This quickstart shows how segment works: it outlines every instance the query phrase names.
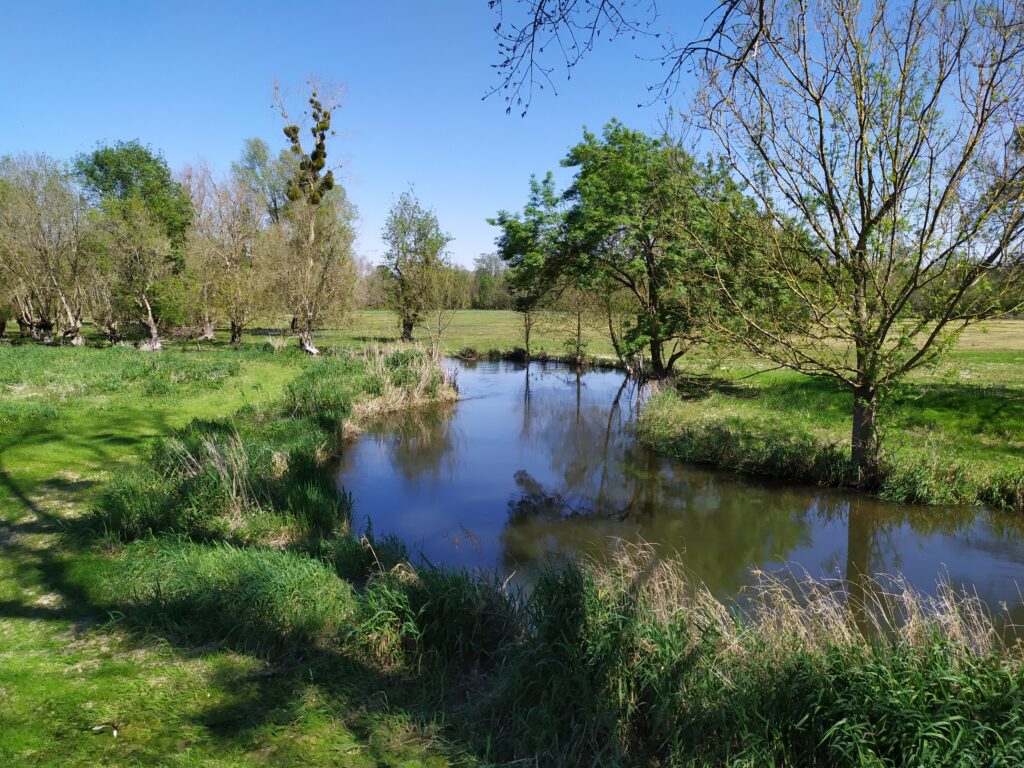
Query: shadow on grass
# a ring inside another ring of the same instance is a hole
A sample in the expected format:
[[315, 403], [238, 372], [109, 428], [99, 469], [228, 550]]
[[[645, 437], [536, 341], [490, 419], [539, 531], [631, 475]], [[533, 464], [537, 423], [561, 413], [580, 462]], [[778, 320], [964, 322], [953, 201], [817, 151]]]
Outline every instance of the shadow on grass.
[[[0, 521], [0, 555], [9, 569], [8, 582], [17, 586], [22, 596], [0, 601], [0, 620], [15, 619], [53, 624], [59, 631], [71, 630], [77, 637], [112, 626], [128, 641], [125, 651], [152, 649], [154, 640], [184, 658], [216, 657], [227, 651], [263, 661], [266, 665], [259, 671], [240, 671], [236, 665], [217, 665], [210, 686], [225, 693], [214, 703], [186, 715], [214, 742], [231, 749], [263, 749], [268, 730], [295, 727], [294, 733], [271, 737], [297, 743], [286, 748], [303, 751], [303, 738], [332, 738], [330, 728], [309, 734], [299, 721], [310, 715], [309, 702], [340, 722], [363, 742], [357, 745], [360, 755], [382, 765], [403, 764], [403, 750], [444, 760], [464, 755], [464, 750], [415, 738], [418, 731], [433, 732], [440, 714], [426, 695], [427, 681], [403, 672], [388, 673], [367, 665], [342, 651], [282, 635], [262, 649], [253, 649], [245, 631], [231, 633], [227, 639], [209, 628], [217, 621], [162, 601], [158, 592], [147, 596], [125, 594], [126, 600], [109, 595], [109, 584], [114, 583], [125, 563], [107, 554], [103, 540], [98, 540], [87, 516], [68, 518], [48, 508], [46, 492], [86, 492], [91, 485], [60, 479], [42, 481], [28, 490], [0, 465], [0, 485], [17, 509], [6, 521]], [[381, 736], [382, 724], [394, 721], [413, 725], [405, 744]], [[238, 618], [258, 627], [261, 620], [257, 607], [249, 616], [249, 606], [238, 606]]]

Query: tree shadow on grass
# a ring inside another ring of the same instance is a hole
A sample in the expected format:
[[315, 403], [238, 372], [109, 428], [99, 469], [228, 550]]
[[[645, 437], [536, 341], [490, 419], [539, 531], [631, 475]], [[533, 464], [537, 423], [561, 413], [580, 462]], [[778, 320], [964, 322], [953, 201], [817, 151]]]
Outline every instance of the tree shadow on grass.
[[[403, 751], [444, 760], [464, 754], [459, 748], [432, 743], [432, 738], [417, 739], [415, 734], [436, 732], [440, 712], [427, 702], [428, 681], [406, 672], [387, 672], [371, 667], [337, 647], [327, 647], [281, 635], [265, 649], [253, 649], [245, 631], [232, 633], [226, 640], [183, 605], [180, 611], [168, 606], [158, 594], [116, 596], [104, 585], [113, 581], [124, 564], [109, 557], [84, 518], [66, 518], [48, 509], [45, 496], [30, 493], [0, 466], [0, 485], [19, 507], [18, 519], [0, 523], [0, 553], [22, 595], [0, 601], [0, 620], [22, 620], [34, 623], [51, 623], [60, 631], [71, 630], [76, 637], [113, 629], [125, 642], [118, 655], [153, 649], [154, 641], [184, 658], [214, 658], [228, 652], [260, 660], [263, 667], [256, 671], [240, 670], [236, 664], [216, 665], [209, 686], [227, 693], [215, 702], [185, 713], [211, 741], [231, 749], [260, 750], [268, 738], [282, 742], [276, 747], [304, 759], [304, 717], [326, 713], [357, 737], [351, 749], [381, 765], [403, 764]], [[412, 723], [413, 733], [406, 745], [398, 741], [377, 744], [381, 722]], [[238, 620], [258, 626], [262, 620], [258, 607], [238, 606]], [[62, 493], [70, 483], [57, 479], [32, 486]], [[315, 725], [311, 738], [332, 738], [329, 726]], [[279, 729], [291, 728], [295, 733], [270, 736]]]

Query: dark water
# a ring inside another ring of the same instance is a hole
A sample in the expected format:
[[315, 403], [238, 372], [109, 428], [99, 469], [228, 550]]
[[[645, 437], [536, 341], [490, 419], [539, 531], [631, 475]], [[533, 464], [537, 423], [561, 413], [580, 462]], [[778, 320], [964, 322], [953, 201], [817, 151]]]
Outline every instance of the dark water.
[[515, 572], [523, 579], [549, 558], [586, 555], [599, 558], [618, 540], [651, 542], [661, 552], [680, 555], [687, 568], [719, 598], [733, 597], [754, 580], [753, 570], [797, 572], [825, 578], [851, 578], [851, 590], [862, 575], [901, 574], [914, 586], [931, 593], [940, 579], [975, 592], [994, 608], [1005, 603], [1016, 624], [1024, 615], [1018, 583], [1024, 584], [1024, 527], [1019, 517], [996, 515], [972, 509], [941, 509], [891, 504], [846, 491], [762, 482], [676, 462], [639, 447], [628, 427], [636, 415], [637, 389], [617, 372], [594, 371], [578, 374], [561, 365], [483, 363], [457, 365], [461, 403], [404, 414], [368, 430], [345, 449], [337, 482], [353, 494], [357, 527], [371, 520], [375, 534], [393, 533], [433, 563]]

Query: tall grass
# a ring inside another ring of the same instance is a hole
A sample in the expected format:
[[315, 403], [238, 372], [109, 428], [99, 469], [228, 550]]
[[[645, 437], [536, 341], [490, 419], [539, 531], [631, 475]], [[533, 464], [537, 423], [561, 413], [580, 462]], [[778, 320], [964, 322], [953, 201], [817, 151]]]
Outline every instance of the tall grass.
[[311, 542], [348, 529], [352, 499], [338, 491], [327, 469], [340, 447], [347, 419], [366, 419], [377, 413], [455, 397], [451, 379], [437, 360], [417, 348], [385, 349], [373, 348], [364, 355], [333, 354], [311, 364], [287, 386], [282, 402], [260, 409], [243, 409], [230, 419], [196, 421], [156, 444], [146, 463], [117, 477], [105, 490], [93, 517], [97, 526], [125, 541], [156, 533], [174, 533], [200, 540], [226, 540], [238, 543], [284, 543], [300, 540]]
[[137, 544], [125, 554], [128, 566], [110, 593], [133, 595], [121, 611], [149, 627], [270, 655], [331, 652], [409, 683], [422, 703], [485, 760], [542, 765], [771, 765], [886, 766], [1019, 765], [1024, 758], [1024, 667], [1019, 649], [1005, 647], [977, 600], [945, 590], [930, 598], [901, 585], [866, 613], [830, 584], [763, 577], [742, 609], [721, 604], [705, 590], [687, 581], [678, 562], [657, 560], [649, 549], [624, 549], [604, 567], [581, 562], [542, 574], [528, 595], [479, 574], [398, 564], [387, 569], [377, 560], [356, 590], [315, 557], [258, 548], [240, 549], [167, 540]]

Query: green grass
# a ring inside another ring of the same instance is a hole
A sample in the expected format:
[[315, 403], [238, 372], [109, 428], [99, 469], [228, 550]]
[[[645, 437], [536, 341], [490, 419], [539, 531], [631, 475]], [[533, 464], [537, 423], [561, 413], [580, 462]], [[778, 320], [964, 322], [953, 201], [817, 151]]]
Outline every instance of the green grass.
[[[121, 565], [132, 552], [81, 535], [81, 525], [117, 476], [149, 457], [160, 439], [195, 420], [219, 420], [243, 408], [255, 409], [284, 401], [289, 383], [321, 363], [291, 350], [273, 354], [257, 343], [240, 350], [181, 343], [155, 355], [127, 349], [61, 349], [29, 345], [0, 347], [0, 670], [0, 764], [13, 766], [176, 765], [184, 766], [301, 765], [449, 765], [452, 749], [437, 738], [436, 729], [371, 698], [359, 687], [368, 681], [320, 660], [270, 660], [219, 644], [203, 648], [125, 627], [112, 600], [97, 598], [98, 589], [132, 573]], [[303, 562], [294, 573], [297, 580], [307, 574]]]
[[[471, 573], [411, 568], [400, 541], [358, 541], [347, 531], [343, 501], [329, 492], [320, 467], [337, 443], [339, 421], [386, 407], [379, 399], [416, 389], [434, 397], [438, 386], [409, 355], [382, 356], [364, 367], [345, 353], [313, 361], [292, 350], [273, 352], [260, 336], [242, 345], [180, 343], [157, 355], [122, 349], [47, 349], [30, 344], [0, 348], [0, 765], [479, 765], [483, 764], [732, 765], [1015, 765], [1024, 760], [1024, 676], [1020, 653], [988, 644], [956, 600], [883, 642], [864, 640], [826, 595], [820, 611], [803, 612], [789, 596], [767, 592], [764, 612], [739, 619], [708, 599], [695, 602], [679, 578], [638, 557], [604, 571], [585, 564], [545, 575], [528, 597]], [[745, 357], [704, 354], [688, 362], [705, 386], [661, 394], [648, 412], [669, 442], [690, 425], [701, 445], [717, 428], [732, 429], [740, 456], [782, 444], [779, 473], [791, 474], [820, 448], [844, 440], [848, 397], [822, 383], [771, 370]], [[991, 334], [969, 334], [942, 368], [918, 376], [886, 406], [886, 424], [910, 436], [905, 447], [998, 468], [1020, 455], [1021, 325], [995, 325]], [[463, 313], [451, 327], [446, 348], [508, 349], [518, 343], [515, 313]], [[319, 345], [364, 346], [392, 333], [387, 313], [365, 313], [344, 329], [324, 333]], [[562, 351], [553, 331], [550, 352]]]

